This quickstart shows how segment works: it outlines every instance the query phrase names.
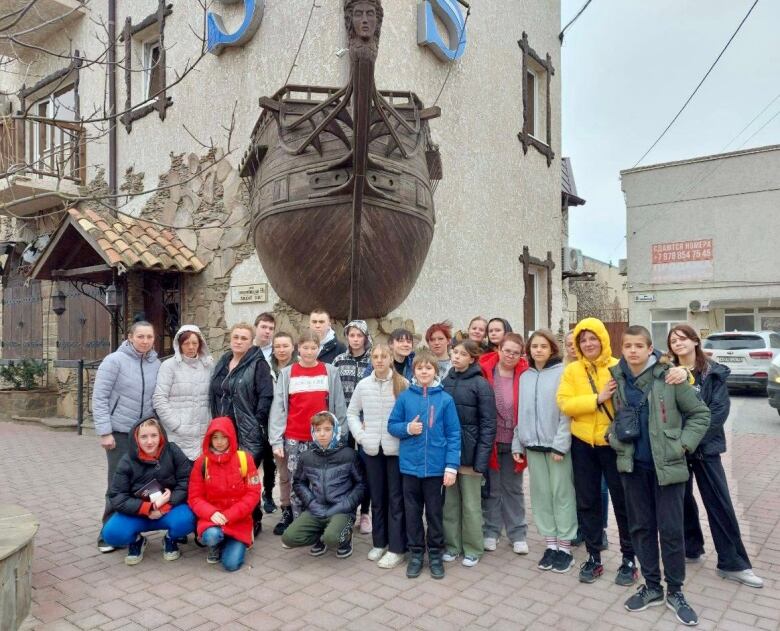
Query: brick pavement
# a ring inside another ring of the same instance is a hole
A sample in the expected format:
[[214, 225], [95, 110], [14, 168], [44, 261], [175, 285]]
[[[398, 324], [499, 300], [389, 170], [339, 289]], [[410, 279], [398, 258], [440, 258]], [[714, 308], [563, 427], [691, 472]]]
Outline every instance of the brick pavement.
[[[105, 459], [94, 437], [48, 431], [0, 422], [0, 501], [22, 504], [37, 515], [42, 525], [36, 539], [32, 612], [23, 629], [118, 629], [197, 630], [220, 629], [424, 629], [489, 628], [493, 631], [551, 627], [573, 631], [579, 629], [676, 629], [673, 613], [661, 607], [630, 615], [622, 607], [630, 591], [611, 582], [619, 561], [615, 546], [603, 556], [608, 573], [593, 585], [579, 584], [574, 571], [562, 576], [534, 568], [543, 546], [532, 524], [529, 529], [530, 557], [514, 556], [504, 539], [495, 553], [487, 553], [478, 566], [470, 569], [451, 563], [444, 581], [433, 581], [426, 575], [414, 581], [405, 578], [403, 567], [384, 572], [365, 559], [371, 540], [357, 534], [354, 557], [341, 561], [330, 555], [314, 560], [303, 550], [283, 550], [271, 532], [262, 534], [243, 569], [232, 575], [205, 563], [204, 551], [187, 544], [179, 561], [168, 564], [161, 559], [160, 535], [153, 536], [142, 564], [131, 568], [124, 565], [122, 551], [102, 556], [95, 548], [105, 475]], [[779, 629], [780, 609], [780, 561], [780, 437], [731, 434], [731, 449], [723, 460], [729, 472], [746, 544], [758, 573], [767, 579], [764, 589], [757, 590], [721, 580], [714, 574], [715, 560], [708, 531], [705, 563], [689, 567], [685, 593], [700, 615], [700, 629]], [[610, 541], [618, 540], [612, 519]], [[276, 514], [264, 522], [272, 527]], [[575, 552], [581, 562], [584, 549]]]

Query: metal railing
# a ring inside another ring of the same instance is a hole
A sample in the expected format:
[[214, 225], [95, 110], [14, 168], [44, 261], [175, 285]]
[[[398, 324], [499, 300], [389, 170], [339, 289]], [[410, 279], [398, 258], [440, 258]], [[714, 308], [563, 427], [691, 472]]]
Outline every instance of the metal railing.
[[79, 184], [84, 184], [86, 175], [86, 133], [82, 124], [78, 122], [67, 121], [29, 116], [7, 116], [0, 119], [0, 178], [18, 174], [45, 176], [74, 181]]

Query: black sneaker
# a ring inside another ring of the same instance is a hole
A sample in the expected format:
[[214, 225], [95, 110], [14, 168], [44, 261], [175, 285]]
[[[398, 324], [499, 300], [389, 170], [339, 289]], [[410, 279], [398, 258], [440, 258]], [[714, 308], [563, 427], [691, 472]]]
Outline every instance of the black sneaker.
[[268, 514], [274, 513], [278, 508], [273, 499], [271, 494], [263, 490], [262, 498], [263, 506], [263, 510]]
[[207, 554], [206, 561], [209, 564], [215, 564], [219, 562], [221, 555], [221, 548], [218, 544], [217, 546], [209, 546]]
[[128, 553], [125, 558], [125, 564], [130, 566], [138, 564], [143, 560], [144, 552], [146, 545], [146, 538], [139, 535], [138, 539], [128, 546]]
[[163, 559], [166, 561], [173, 561], [179, 559], [181, 555], [178, 545], [178, 540], [175, 540], [166, 535], [163, 540]]
[[282, 513], [280, 521], [276, 525], [273, 530], [273, 534], [279, 536], [283, 535], [285, 531], [293, 521], [293, 514], [291, 506], [282, 506]]
[[634, 560], [624, 557], [615, 579], [615, 584], [623, 586], [630, 586], [636, 583], [638, 579], [639, 573], [638, 569]]
[[255, 538], [257, 538], [262, 531], [262, 520], [258, 520], [253, 522], [253, 533]]
[[573, 555], [562, 550], [558, 550], [553, 558], [552, 567], [552, 571], [558, 573], [565, 573], [569, 572], [575, 563]]
[[649, 607], [653, 606], [662, 605], [664, 601], [664, 592], [662, 587], [649, 587], [645, 585], [641, 585], [637, 589], [636, 593], [626, 600], [624, 605], [626, 610], [630, 612], [636, 612], [643, 611]]
[[537, 567], [541, 570], [547, 571], [552, 569], [553, 565], [553, 561], [558, 551], [547, 547], [540, 561], [538, 562]]
[[666, 604], [668, 608], [675, 612], [677, 620], [682, 624], [688, 626], [694, 626], [698, 624], [698, 616], [692, 608], [687, 602], [682, 592], [678, 592], [668, 593], [666, 600]]
[[585, 583], [592, 583], [603, 574], [604, 570], [603, 564], [599, 561], [595, 560], [591, 554], [587, 561], [580, 566], [579, 581]]
[[316, 557], [324, 555], [327, 551], [327, 547], [324, 542], [324, 541], [320, 540], [312, 546], [309, 551], [309, 555]]
[[343, 559], [351, 556], [353, 551], [351, 536], [349, 539], [341, 543], [337, 549], [336, 554], [337, 558]]

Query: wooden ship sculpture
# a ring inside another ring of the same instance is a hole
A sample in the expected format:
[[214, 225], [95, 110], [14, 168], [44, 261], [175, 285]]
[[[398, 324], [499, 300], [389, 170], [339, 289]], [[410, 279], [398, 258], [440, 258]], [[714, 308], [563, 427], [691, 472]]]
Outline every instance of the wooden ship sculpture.
[[241, 164], [241, 176], [248, 179], [253, 218], [252, 229], [259, 258], [273, 288], [284, 301], [303, 314], [319, 306], [338, 319], [383, 317], [408, 296], [424, 264], [434, 231], [433, 189], [443, 173], [438, 148], [432, 143], [428, 121], [440, 115], [439, 107], [424, 108], [415, 93], [377, 90], [373, 76], [383, 18], [382, 0], [345, 0], [344, 11], [348, 34], [351, 76], [344, 88], [286, 85], [273, 96], [259, 99], [263, 110], [252, 132], [251, 144]]

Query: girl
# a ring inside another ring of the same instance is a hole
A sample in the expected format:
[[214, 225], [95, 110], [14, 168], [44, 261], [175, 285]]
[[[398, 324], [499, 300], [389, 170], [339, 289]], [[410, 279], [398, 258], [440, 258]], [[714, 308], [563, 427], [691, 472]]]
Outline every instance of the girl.
[[[253, 345], [256, 329], [248, 323], [240, 323], [233, 326], [230, 332], [230, 350], [221, 357], [215, 368], [210, 391], [212, 417], [229, 417], [235, 422], [239, 447], [252, 454], [256, 467], [265, 458], [274, 457], [265, 450], [268, 434], [269, 411], [273, 397], [273, 382], [270, 375], [270, 368], [260, 348]], [[255, 536], [261, 531], [262, 507], [259, 503], [254, 512], [254, 524]], [[273, 471], [268, 470], [265, 483], [269, 488], [273, 486]]]
[[320, 336], [309, 328], [299, 337], [298, 344], [299, 360], [283, 369], [278, 376], [270, 416], [269, 438], [280, 474], [280, 489], [284, 521], [286, 516], [295, 517], [300, 513], [301, 506], [290, 487], [290, 481], [295, 472], [301, 453], [307, 449], [311, 439], [310, 419], [318, 412], [329, 409], [338, 419], [342, 440], [346, 441], [346, 408], [338, 369], [317, 359], [320, 347]]
[[188, 480], [192, 464], [175, 444], [168, 441], [165, 431], [154, 417], [136, 422], [130, 431], [129, 448], [118, 464], [109, 495], [109, 499], [115, 512], [102, 529], [101, 539], [114, 548], [128, 546], [128, 553], [124, 561], [128, 565], [136, 565], [142, 561], [147, 541], [142, 532], [158, 530], [167, 531], [163, 540], [163, 559], [172, 562], [180, 557], [177, 540], [193, 532], [195, 525], [195, 516], [186, 504]]
[[730, 372], [729, 368], [707, 358], [701, 348], [701, 340], [693, 328], [686, 324], [679, 324], [671, 328], [667, 338], [667, 346], [675, 364], [690, 369], [694, 377], [694, 386], [711, 412], [711, 421], [709, 429], [693, 454], [688, 454], [688, 465], [690, 476], [686, 485], [684, 506], [686, 558], [691, 562], [697, 561], [703, 552], [703, 535], [700, 527], [698, 509], [693, 493], [693, 480], [694, 476], [704, 504], [718, 558], [717, 570], [720, 577], [758, 588], [763, 587], [763, 580], [753, 572], [751, 563], [742, 541], [738, 522], [733, 506], [720, 454], [726, 451], [726, 440], [723, 427], [730, 411], [730, 401], [726, 380]]
[[497, 351], [500, 342], [506, 334], [512, 332], [512, 327], [506, 319], [502, 318], [493, 318], [488, 321], [487, 328], [487, 335], [488, 351]]
[[183, 325], [173, 339], [174, 356], [163, 362], [158, 373], [153, 400], [155, 411], [171, 440], [177, 444], [192, 462], [201, 454], [201, 444], [211, 417], [209, 407], [209, 391], [213, 361], [199, 327], [192, 325]]
[[487, 349], [487, 341], [486, 339], [488, 322], [486, 318], [480, 315], [471, 319], [466, 332], [458, 331], [453, 340], [453, 345], [465, 339], [469, 339], [475, 342], [483, 352]]
[[397, 398], [408, 386], [408, 381], [391, 368], [392, 354], [388, 346], [380, 344], [373, 347], [371, 354], [373, 373], [357, 384], [347, 411], [347, 419], [350, 432], [355, 438], [355, 442], [362, 448], [371, 503], [373, 528], [372, 533], [373, 546], [367, 555], [369, 560], [378, 562], [378, 567], [385, 569], [396, 567], [404, 561], [406, 549], [403, 496], [398, 458], [399, 440], [388, 432], [387, 421]]
[[297, 361], [297, 356], [292, 335], [291, 334], [281, 331], [274, 334], [272, 347], [271, 366], [271, 373], [272, 379], [275, 384], [282, 369]]
[[408, 329], [399, 328], [392, 331], [387, 342], [393, 355], [393, 369], [408, 381], [412, 381], [413, 373], [412, 365], [415, 355], [413, 351], [413, 334]]
[[423, 523], [423, 511], [427, 523], [427, 544], [431, 577], [438, 579], [445, 577], [442, 556], [444, 541], [442, 526], [442, 485], [449, 487], [455, 483], [460, 460], [460, 427], [454, 402], [437, 381], [438, 364], [434, 355], [426, 349], [417, 352], [413, 365], [415, 382], [397, 398], [388, 422], [388, 432], [400, 439], [399, 466], [401, 471], [408, 547], [411, 553], [406, 572], [407, 578], [417, 578], [422, 571], [426, 541], [426, 535]]
[[574, 564], [570, 543], [577, 531], [576, 501], [570, 455], [571, 437], [569, 419], [558, 410], [556, 396], [563, 370], [558, 346], [551, 331], [542, 329], [533, 333], [527, 343], [527, 356], [531, 367], [520, 376], [520, 410], [512, 447], [513, 457], [518, 464], [527, 458], [530, 474], [531, 502], [535, 521], [540, 534], [545, 537], [546, 549], [538, 565], [539, 569], [563, 573], [568, 572]]
[[467, 567], [472, 567], [478, 563], [484, 551], [482, 529], [481, 490], [483, 474], [487, 473], [489, 460], [496, 434], [496, 419], [495, 400], [489, 384], [483, 377], [476, 361], [480, 354], [480, 349], [473, 341], [467, 340], [456, 345], [452, 351], [452, 368], [442, 382], [443, 389], [454, 398], [461, 429], [461, 451], [459, 475], [455, 484], [447, 488], [444, 509], [444, 535], [446, 550], [443, 558], [445, 562], [453, 562], [462, 552], [464, 556], [462, 564]]
[[520, 375], [528, 368], [528, 361], [523, 357], [524, 347], [523, 337], [515, 333], [507, 333], [499, 344], [498, 352], [491, 355], [490, 361], [481, 365], [483, 375], [493, 388], [496, 406], [497, 422], [496, 439], [489, 463], [488, 478], [488, 497], [483, 500], [484, 533], [484, 548], [487, 552], [496, 550], [498, 539], [504, 528], [516, 554], [528, 554], [526, 517], [523, 484], [523, 472], [526, 467], [525, 462], [517, 463], [512, 458], [511, 445], [518, 416]]
[[259, 501], [261, 493], [260, 479], [252, 458], [245, 452], [239, 453], [235, 430], [231, 419], [226, 416], [212, 419], [202, 443], [202, 454], [194, 464], [190, 478], [188, 502], [197, 517], [197, 533], [203, 543], [208, 546], [207, 563], [217, 563], [221, 559], [224, 569], [230, 572], [238, 570], [243, 563], [246, 550], [253, 542], [253, 528], [252, 511]]
[[452, 328], [449, 322], [446, 321], [432, 324], [427, 330], [425, 336], [426, 341], [431, 351], [436, 357], [438, 362], [440, 375], [446, 375], [449, 371], [451, 367], [451, 361], [449, 353], [450, 340], [452, 335]]
[[[95, 432], [99, 437], [101, 446], [106, 451], [108, 474], [105, 504], [102, 522], [106, 523], [113, 512], [112, 504], [109, 498], [113, 477], [119, 462], [129, 449], [129, 432], [138, 418], [148, 418], [153, 412], [153, 395], [160, 362], [154, 349], [155, 333], [151, 323], [140, 321], [131, 325], [127, 338], [116, 351], [108, 355], [102, 362], [96, 373], [92, 401]], [[98, 539], [98, 551], [105, 553], [113, 551], [114, 547]]]

